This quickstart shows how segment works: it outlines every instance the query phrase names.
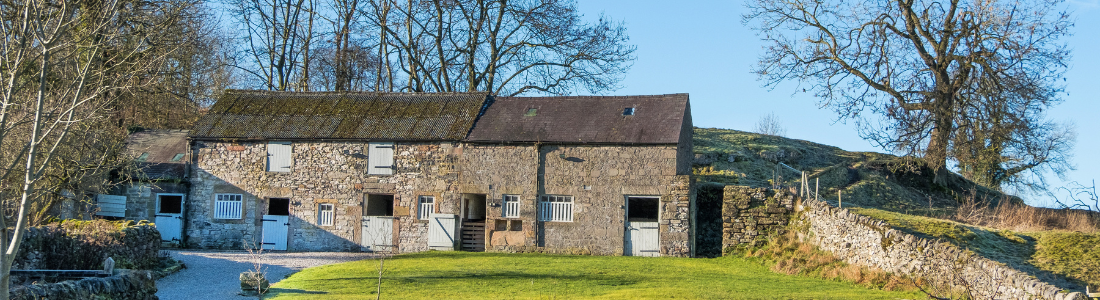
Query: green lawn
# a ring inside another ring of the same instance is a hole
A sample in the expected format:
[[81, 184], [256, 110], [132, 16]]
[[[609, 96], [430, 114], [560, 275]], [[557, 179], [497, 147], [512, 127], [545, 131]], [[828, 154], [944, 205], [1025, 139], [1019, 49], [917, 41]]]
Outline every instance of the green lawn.
[[[770, 271], [758, 261], [729, 257], [709, 259], [618, 257], [446, 252], [434, 252], [400, 255], [386, 260], [384, 277], [382, 281], [382, 299], [720, 299], [924, 299], [922, 295], [912, 292], [892, 292], [867, 289], [850, 283], [778, 274]], [[378, 260], [365, 260], [305, 269], [274, 285], [270, 299], [375, 299]]]

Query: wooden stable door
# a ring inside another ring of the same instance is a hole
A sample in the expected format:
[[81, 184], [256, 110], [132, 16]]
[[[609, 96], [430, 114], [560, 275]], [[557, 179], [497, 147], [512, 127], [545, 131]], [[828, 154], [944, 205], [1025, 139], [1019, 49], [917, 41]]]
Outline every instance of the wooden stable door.
[[633, 256], [648, 256], [653, 257], [660, 256], [658, 216], [659, 212], [659, 197], [633, 197], [627, 197], [627, 209], [626, 224], [624, 232], [624, 255]]

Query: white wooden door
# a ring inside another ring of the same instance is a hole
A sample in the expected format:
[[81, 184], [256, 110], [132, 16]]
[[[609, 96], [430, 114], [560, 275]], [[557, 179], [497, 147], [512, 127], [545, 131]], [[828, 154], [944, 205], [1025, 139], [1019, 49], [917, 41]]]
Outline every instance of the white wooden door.
[[658, 222], [635, 222], [627, 221], [625, 244], [625, 254], [632, 256], [646, 256], [653, 257], [660, 256], [658, 238]]
[[455, 249], [455, 232], [457, 228], [456, 215], [450, 214], [431, 214], [429, 222], [429, 240], [428, 245], [430, 250], [438, 250], [447, 251]]
[[392, 249], [393, 245], [393, 229], [394, 217], [386, 216], [364, 216], [362, 222], [362, 229], [361, 244], [364, 249], [368, 251], [388, 251]]
[[289, 216], [281, 215], [263, 215], [262, 220], [263, 224], [262, 231], [262, 249], [277, 250], [287, 250], [288, 233], [289, 225]]
[[182, 215], [182, 211], [184, 203], [184, 194], [157, 194], [157, 208], [154, 223], [161, 235], [162, 240], [167, 241], [181, 241], [183, 220]]

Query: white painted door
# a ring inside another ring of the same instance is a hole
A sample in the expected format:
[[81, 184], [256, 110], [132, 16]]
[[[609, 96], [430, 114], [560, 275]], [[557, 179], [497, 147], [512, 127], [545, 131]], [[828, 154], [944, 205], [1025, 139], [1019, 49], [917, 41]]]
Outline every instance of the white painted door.
[[632, 256], [646, 256], [653, 257], [660, 256], [658, 238], [658, 222], [635, 222], [627, 221], [626, 232], [626, 245], [625, 254]]
[[457, 222], [456, 221], [457, 215], [449, 214], [431, 214], [429, 222], [429, 249], [447, 251], [455, 249], [455, 234]]
[[289, 223], [289, 216], [281, 215], [263, 215], [262, 220], [263, 224], [262, 241], [261, 249], [278, 250], [287, 250], [287, 246]]
[[162, 240], [167, 241], [181, 241], [183, 220], [182, 219], [182, 213], [184, 201], [184, 194], [157, 194], [157, 208], [154, 223], [161, 235]]
[[392, 249], [393, 245], [393, 229], [394, 217], [386, 216], [364, 216], [362, 222], [362, 228], [361, 245], [368, 251], [388, 251]]

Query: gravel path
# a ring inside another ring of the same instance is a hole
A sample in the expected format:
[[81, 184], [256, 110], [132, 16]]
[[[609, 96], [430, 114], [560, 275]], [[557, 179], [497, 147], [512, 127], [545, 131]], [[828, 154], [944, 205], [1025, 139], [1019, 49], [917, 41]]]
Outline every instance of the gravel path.
[[[252, 268], [250, 254], [243, 251], [201, 251], [171, 250], [171, 256], [187, 265], [185, 269], [157, 281], [157, 296], [163, 300], [209, 299], [213, 300], [224, 299], [239, 300], [256, 298], [240, 296], [239, 274]], [[315, 266], [372, 258], [370, 253], [341, 252], [264, 252], [263, 257], [268, 279], [272, 284], [302, 269]]]

